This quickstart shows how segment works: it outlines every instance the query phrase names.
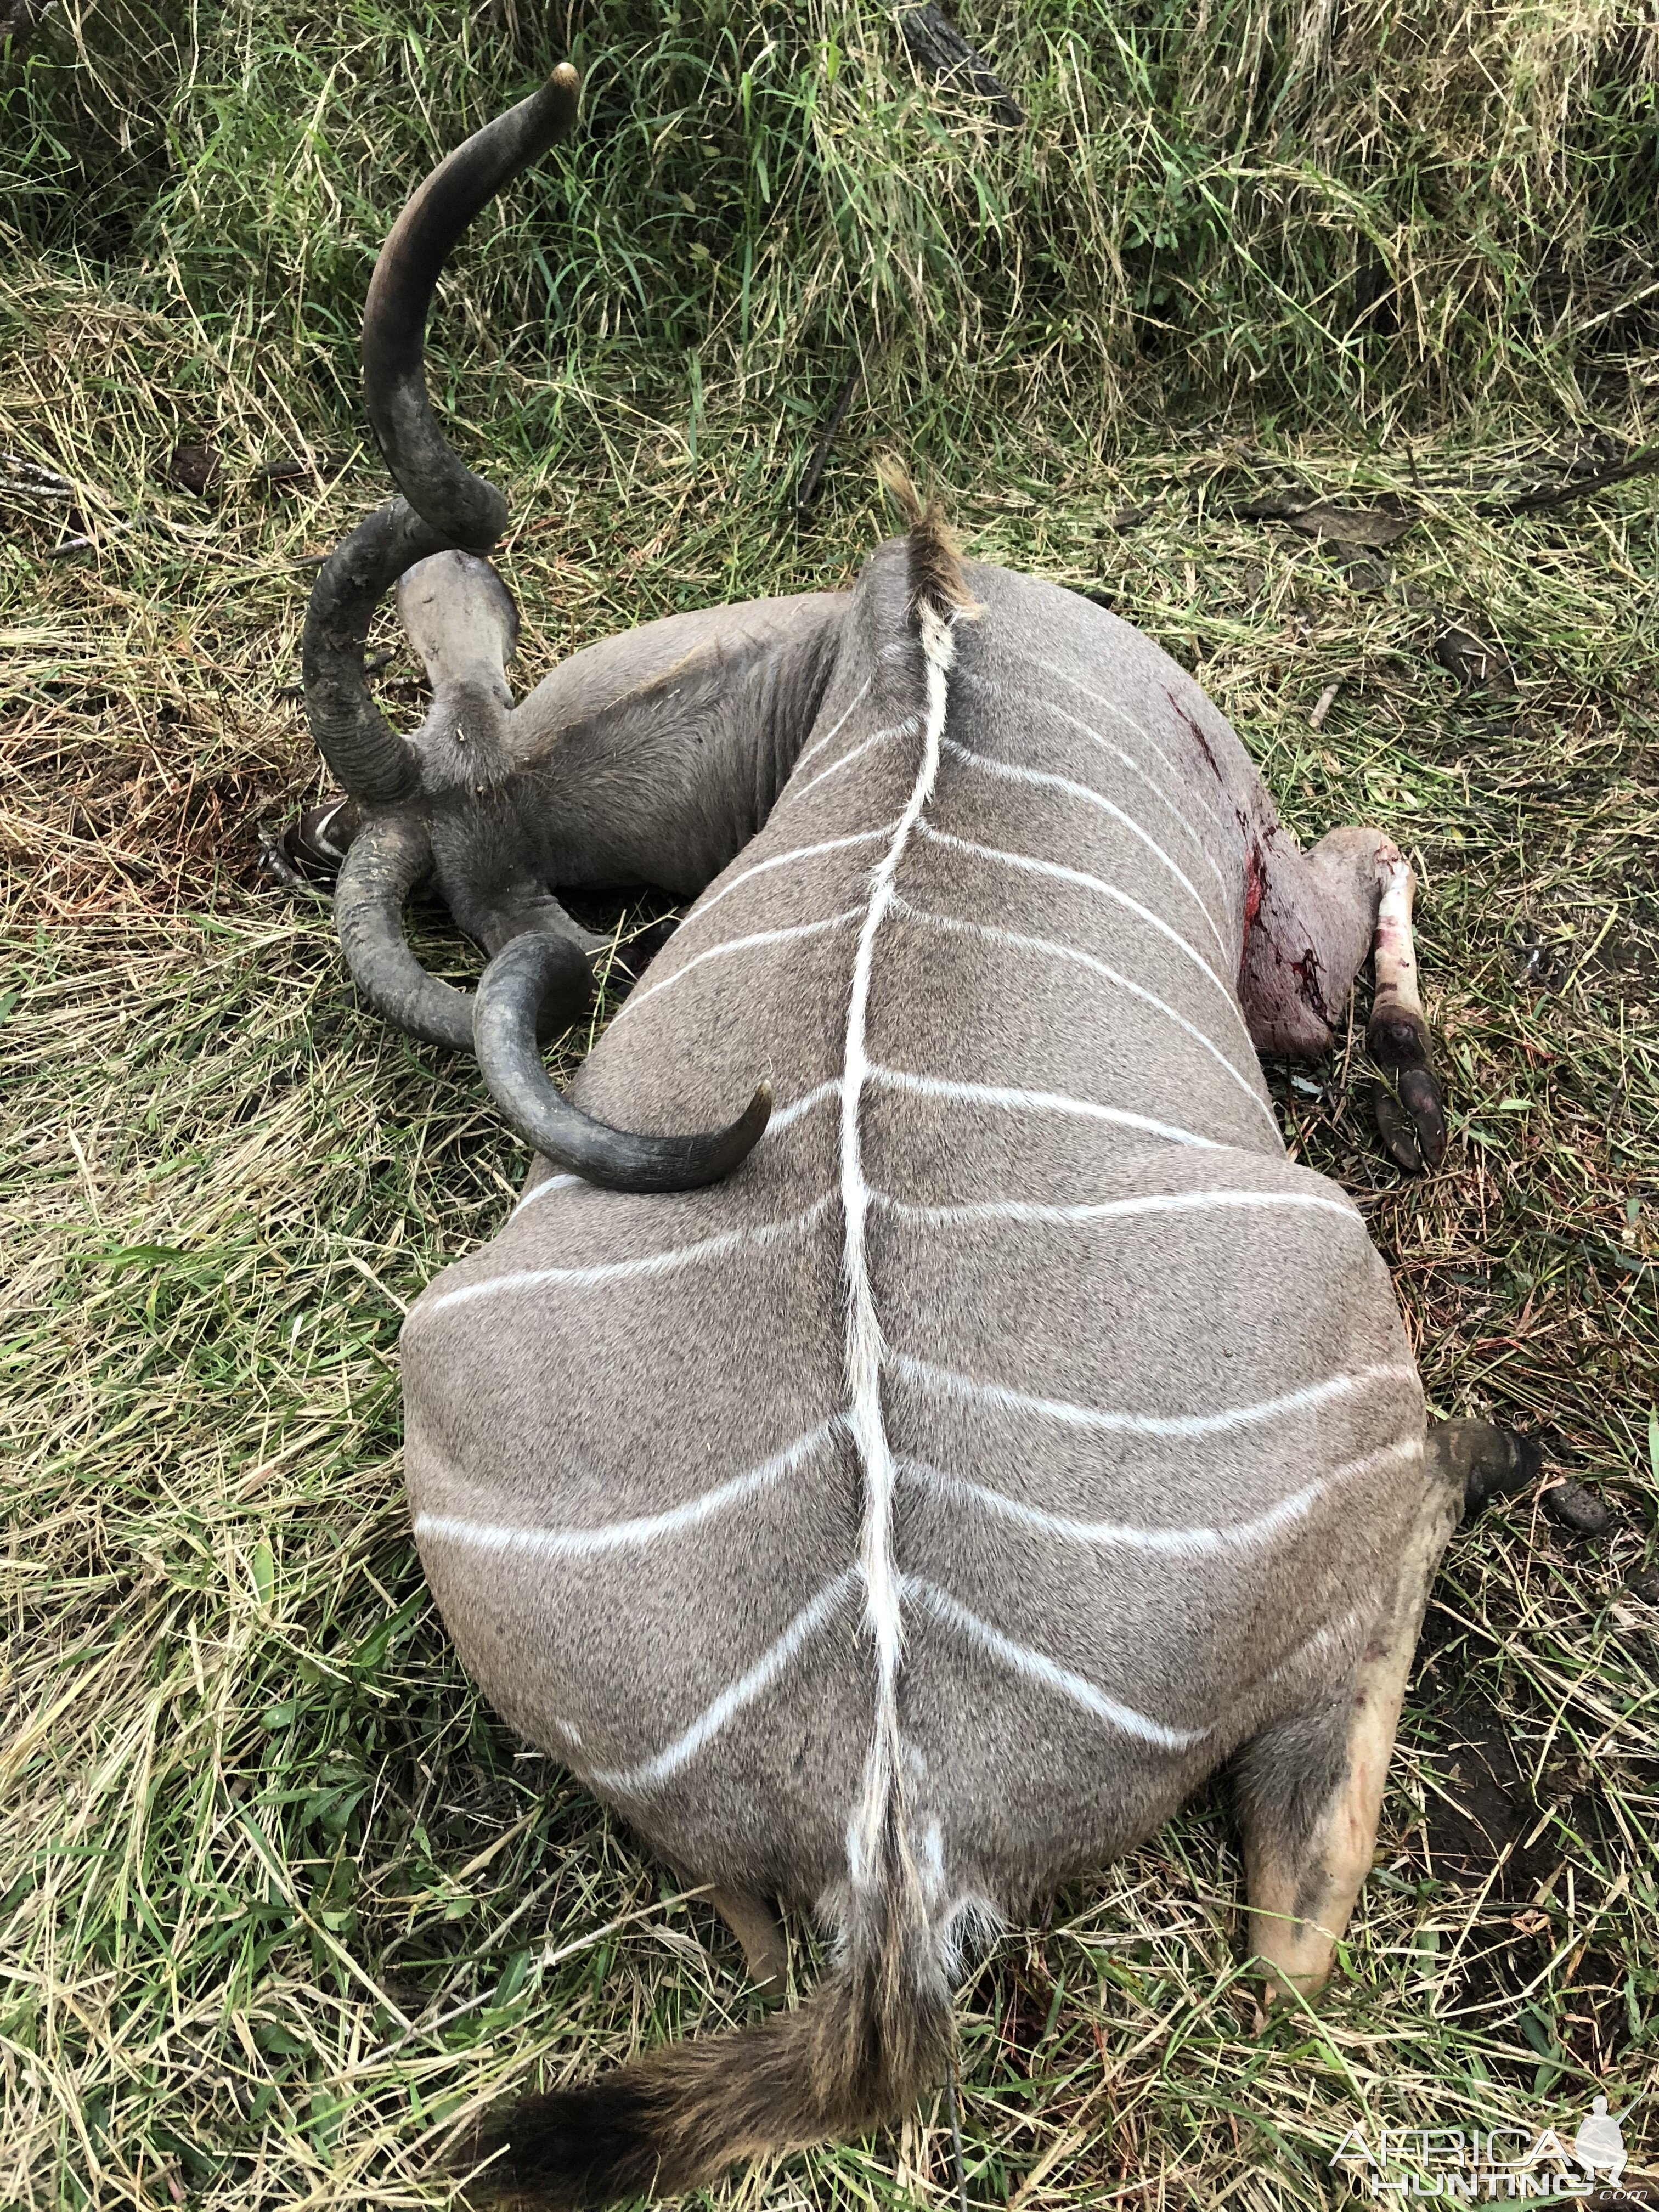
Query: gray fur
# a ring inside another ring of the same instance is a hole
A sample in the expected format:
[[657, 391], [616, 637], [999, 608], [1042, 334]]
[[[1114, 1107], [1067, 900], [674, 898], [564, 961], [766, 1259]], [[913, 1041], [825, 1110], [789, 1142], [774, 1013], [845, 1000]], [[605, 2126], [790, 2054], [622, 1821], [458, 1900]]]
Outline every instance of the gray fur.
[[[957, 622], [935, 792], [899, 865], [869, 979], [870, 1061], [958, 1088], [938, 1096], [873, 1076], [858, 1109], [885, 1426], [899, 1469], [891, 1534], [903, 1585], [902, 1814], [942, 1954], [970, 1913], [1018, 1914], [1032, 1895], [1131, 1846], [1243, 1745], [1300, 1742], [1291, 1827], [1340, 1773], [1339, 1711], [1422, 1490], [1423, 1400], [1384, 1268], [1341, 1193], [1285, 1156], [1254, 1050], [1322, 1050], [1371, 936], [1378, 836], [1346, 830], [1299, 854], [1233, 732], [1182, 670], [1124, 623], [1053, 585], [970, 566], [976, 617]], [[925, 667], [907, 612], [902, 544], [878, 551], [852, 593], [679, 617], [579, 654], [511, 712], [477, 576], [452, 566], [465, 641], [446, 632], [441, 575], [415, 571], [404, 599], [439, 684], [420, 747], [433, 785], [460, 768], [501, 797], [493, 817], [457, 807], [446, 874], [456, 882], [520, 865], [526, 890], [644, 881], [702, 898], [576, 1078], [574, 1101], [623, 1127], [663, 1132], [727, 1116], [769, 1076], [778, 1121], [729, 1182], [677, 1195], [621, 1194], [545, 1175], [498, 1236], [430, 1285], [404, 1335], [408, 1478], [424, 1568], [468, 1667], [522, 1733], [586, 1777], [684, 1873], [846, 1917], [857, 1885], [848, 1834], [865, 1787], [876, 1679], [858, 1566], [869, 1474], [849, 1431], [841, 1103], [834, 1095], [791, 1121], [792, 1104], [842, 1077], [857, 921], [802, 928], [867, 910], [879, 838], [769, 870], [769, 859], [892, 825], [916, 782]], [[650, 1767], [805, 1616], [799, 1649], [695, 1750], [654, 1779]], [[1059, 1219], [963, 1215], [969, 1206], [1099, 1207], [1219, 1191], [1227, 1206]], [[806, 1437], [793, 1463], [652, 1541], [636, 1528], [752, 1474]], [[1305, 1390], [1317, 1401], [1225, 1425], [1213, 1417]], [[1011, 1644], [1060, 1671], [1040, 1680], [1008, 1662]], [[1248, 1544], [1225, 1533], [1278, 1510], [1283, 1524]], [[998, 1105], [986, 1092], [1040, 1093], [1072, 1107]], [[1212, 1425], [1193, 1434], [1144, 1433], [1147, 1419]], [[1054, 1518], [1119, 1530], [1081, 1543]], [[803, 933], [705, 958], [733, 939]]]

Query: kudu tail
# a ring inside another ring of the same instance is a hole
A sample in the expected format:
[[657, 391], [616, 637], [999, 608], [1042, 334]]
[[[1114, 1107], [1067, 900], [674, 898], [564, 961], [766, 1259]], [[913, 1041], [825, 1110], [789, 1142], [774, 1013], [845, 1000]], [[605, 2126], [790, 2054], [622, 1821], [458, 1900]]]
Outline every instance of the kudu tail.
[[672, 2196], [708, 2182], [736, 2160], [854, 2136], [903, 2113], [947, 2072], [953, 2037], [950, 1990], [935, 1938], [910, 1892], [872, 1903], [871, 1919], [856, 1919], [846, 1948], [811, 1998], [796, 2009], [733, 2035], [690, 2039], [630, 2062], [587, 2085], [526, 2101], [487, 2128], [474, 2150], [492, 2162], [471, 2188], [474, 2201], [520, 2212], [577, 2212], [641, 2196]]

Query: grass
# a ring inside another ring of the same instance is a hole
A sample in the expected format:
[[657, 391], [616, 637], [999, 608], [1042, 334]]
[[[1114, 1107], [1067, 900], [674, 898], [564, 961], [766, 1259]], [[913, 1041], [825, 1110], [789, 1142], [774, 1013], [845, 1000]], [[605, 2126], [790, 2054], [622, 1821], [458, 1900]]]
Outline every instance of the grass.
[[[575, 645], [670, 608], [843, 579], [880, 532], [869, 458], [896, 439], [940, 478], [975, 552], [1099, 590], [1191, 666], [1244, 734], [1297, 830], [1379, 819], [1419, 856], [1423, 963], [1456, 1126], [1444, 1171], [1402, 1183], [1369, 1133], [1354, 1055], [1273, 1078], [1295, 1146], [1358, 1194], [1393, 1267], [1433, 1403], [1548, 1430], [1553, 1459], [1614, 1508], [1605, 1540], [1571, 1538], [1526, 1499], [1462, 1533], [1439, 1583], [1345, 1979], [1320, 2010], [1256, 2034], [1235, 1960], [1240, 1869], [1223, 1791], [998, 1948], [962, 1992], [964, 2121], [974, 2204], [1316, 2207], [1347, 2194], [1329, 2159], [1352, 2125], [1574, 2127], [1597, 2087], [1657, 2166], [1659, 1608], [1628, 1587], [1659, 1556], [1659, 531], [1651, 479], [1536, 515], [1488, 512], [1501, 489], [1655, 431], [1653, 20], [1634, 6], [1175, 12], [1103, 21], [1065, 0], [963, 16], [1030, 112], [1017, 138], [909, 78], [878, 10], [596, 8], [556, 17], [227, 6], [184, 17], [125, 1], [56, 19], [6, 81], [9, 250], [0, 272], [0, 447], [64, 479], [7, 494], [0, 624], [7, 1434], [0, 1814], [0, 2204], [29, 2209], [410, 2205], [443, 2199], [432, 2163], [465, 2115], [540, 2068], [550, 2080], [753, 2010], [731, 1942], [562, 1771], [525, 1750], [469, 1690], [423, 1594], [399, 1490], [397, 1328], [420, 1286], [499, 1224], [523, 1161], [465, 1068], [389, 1036], [353, 1003], [326, 917], [260, 875], [256, 836], [320, 785], [289, 686], [310, 563], [383, 489], [356, 426], [351, 324], [380, 232], [422, 165], [568, 44], [590, 76], [588, 138], [484, 224], [447, 294], [435, 355], [460, 435], [512, 491], [526, 683]], [[733, 2207], [948, 2203], [945, 2118], [931, 2108], [894, 2135], [797, 2159], [713, 2192]], [[1291, 481], [1363, 503], [1396, 492], [1421, 519], [1367, 563], [1237, 508]], [[854, 360], [864, 373], [809, 528], [789, 520], [788, 493]], [[1504, 646], [1516, 688], [1466, 690], [1432, 656], [1452, 623]], [[207, 500], [167, 480], [182, 437], [211, 440], [223, 475]], [[381, 679], [393, 709], [413, 711], [415, 667], [400, 651]], [[281, 490], [256, 472], [297, 454], [319, 474]]]

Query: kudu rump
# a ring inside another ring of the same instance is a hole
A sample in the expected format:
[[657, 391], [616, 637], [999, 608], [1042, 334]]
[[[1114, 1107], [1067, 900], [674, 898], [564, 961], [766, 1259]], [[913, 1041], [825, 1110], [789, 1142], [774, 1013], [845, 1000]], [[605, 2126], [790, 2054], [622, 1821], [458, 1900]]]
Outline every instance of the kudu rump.
[[[513, 602], [482, 556], [506, 525], [503, 502], [445, 449], [420, 372], [423, 322], [443, 257], [476, 210], [574, 118], [568, 69], [445, 162], [392, 231], [369, 292], [363, 348], [369, 413], [404, 499], [369, 518], [323, 568], [306, 631], [311, 726], [344, 789], [321, 834], [343, 846], [337, 909], [350, 969], [371, 1004], [417, 1036], [475, 1050], [492, 1095], [541, 1161], [510, 1224], [422, 1296], [403, 1334], [408, 1474], [422, 1560], [459, 1651], [501, 1711], [618, 1808], [687, 1879], [710, 1884], [763, 1981], [782, 1981], [772, 1898], [814, 1907], [838, 1939], [817, 1994], [741, 2035], [683, 2043], [516, 2109], [485, 2142], [496, 2189], [567, 2206], [693, 2185], [739, 2156], [840, 2136], [902, 2111], [948, 2067], [953, 1966], [963, 1943], [1136, 1844], [1224, 1760], [1235, 1764], [1255, 1948], [1280, 1985], [1317, 1986], [1369, 1864], [1395, 1720], [1431, 1574], [1469, 1492], [1515, 1480], [1517, 1445], [1471, 1423], [1433, 1431], [1384, 1268], [1343, 1192], [1287, 1159], [1255, 1052], [1322, 1053], [1372, 947], [1384, 1130], [1397, 1155], [1437, 1160], [1445, 1139], [1410, 951], [1411, 872], [1380, 833], [1346, 828], [1298, 852], [1231, 729], [1185, 673], [1137, 631], [1064, 588], [958, 559], [931, 511], [872, 556], [851, 590], [677, 616], [576, 654], [512, 707]], [[537, 1048], [586, 998], [590, 948], [554, 891], [645, 883], [696, 902], [562, 1098]], [[424, 726], [399, 738], [368, 699], [362, 652], [374, 605], [398, 576], [401, 613], [433, 682]], [[401, 902], [424, 878], [491, 957], [473, 1000], [428, 975], [403, 939]]]

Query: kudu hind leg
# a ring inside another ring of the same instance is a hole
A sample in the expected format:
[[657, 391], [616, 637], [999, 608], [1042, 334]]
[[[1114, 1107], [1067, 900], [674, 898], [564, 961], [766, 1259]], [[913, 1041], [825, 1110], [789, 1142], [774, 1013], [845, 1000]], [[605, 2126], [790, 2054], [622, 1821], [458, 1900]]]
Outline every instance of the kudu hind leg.
[[[1400, 1552], [1395, 1581], [1346, 1697], [1278, 1724], [1248, 1746], [1238, 1764], [1239, 1810], [1244, 1834], [1250, 1947], [1267, 1966], [1268, 2001], [1291, 1990], [1311, 1996], [1322, 1986], [1373, 1857], [1389, 1760], [1431, 1586], [1446, 1544], [1465, 1509], [1468, 1455], [1448, 1450], [1437, 1429], [1425, 1449], [1421, 1502]], [[1446, 1424], [1442, 1428], [1473, 1428], [1485, 1425]]]
[[751, 1980], [762, 1995], [780, 1999], [786, 1994], [787, 1958], [786, 1939], [780, 1922], [758, 1895], [718, 1887], [708, 1893], [709, 1901], [741, 1945]]

